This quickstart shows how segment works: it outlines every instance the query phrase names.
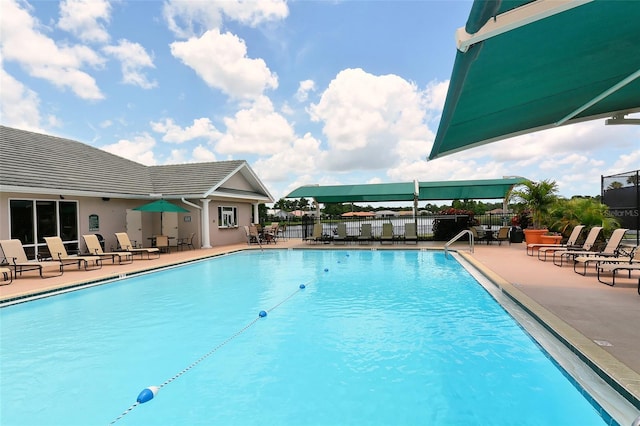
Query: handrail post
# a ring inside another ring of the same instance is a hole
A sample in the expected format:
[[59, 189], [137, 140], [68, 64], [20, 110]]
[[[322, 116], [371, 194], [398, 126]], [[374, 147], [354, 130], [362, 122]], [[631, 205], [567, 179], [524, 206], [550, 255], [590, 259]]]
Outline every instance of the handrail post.
[[463, 235], [468, 234], [469, 236], [469, 249], [472, 254], [474, 251], [474, 238], [473, 233], [469, 230], [464, 230], [460, 232], [445, 244], [444, 249], [446, 258], [448, 255], [448, 247], [454, 242], [461, 238]]

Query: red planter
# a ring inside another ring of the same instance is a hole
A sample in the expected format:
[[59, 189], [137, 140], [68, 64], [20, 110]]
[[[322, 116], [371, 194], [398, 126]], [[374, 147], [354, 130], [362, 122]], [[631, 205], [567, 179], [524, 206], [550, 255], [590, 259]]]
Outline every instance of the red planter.
[[543, 235], [539, 238], [541, 238], [541, 242], [544, 244], [560, 244], [562, 237], [562, 236], [547, 235]]
[[525, 229], [523, 230], [525, 237], [525, 242], [528, 244], [542, 244], [542, 237], [549, 231], [546, 229]]

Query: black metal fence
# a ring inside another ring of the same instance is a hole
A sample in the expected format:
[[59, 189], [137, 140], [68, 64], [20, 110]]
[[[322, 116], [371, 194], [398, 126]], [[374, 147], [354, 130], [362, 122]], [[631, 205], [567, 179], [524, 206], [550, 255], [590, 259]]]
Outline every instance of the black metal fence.
[[[415, 223], [419, 240], [432, 240], [434, 236], [434, 225], [439, 221], [456, 221], [464, 224], [464, 229], [470, 218], [466, 215], [420, 215], [416, 217], [408, 215], [400, 216], [379, 218], [371, 217], [343, 218], [322, 218], [323, 234], [327, 236], [337, 235], [337, 224], [342, 223], [346, 224], [347, 235], [355, 237], [360, 235], [361, 224], [371, 224], [373, 238], [381, 237], [383, 224], [392, 223], [394, 235], [400, 236], [404, 235], [406, 223]], [[295, 220], [278, 220], [282, 238], [299, 238], [304, 239], [312, 236], [314, 224], [318, 221], [312, 216], [305, 216]], [[504, 226], [511, 226], [512, 214], [487, 214], [474, 216], [474, 223], [495, 231]], [[449, 240], [454, 235], [447, 235], [442, 240]]]

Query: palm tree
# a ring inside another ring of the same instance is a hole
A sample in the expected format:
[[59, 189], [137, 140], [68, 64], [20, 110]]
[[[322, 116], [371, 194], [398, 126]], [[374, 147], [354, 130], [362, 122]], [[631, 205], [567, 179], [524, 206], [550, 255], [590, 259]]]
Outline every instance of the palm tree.
[[524, 204], [531, 212], [534, 228], [539, 229], [544, 225], [545, 219], [549, 209], [558, 199], [557, 194], [558, 189], [556, 181], [546, 180], [539, 182], [527, 181], [519, 185], [518, 189], [513, 190], [510, 195], [511, 199], [518, 203]]

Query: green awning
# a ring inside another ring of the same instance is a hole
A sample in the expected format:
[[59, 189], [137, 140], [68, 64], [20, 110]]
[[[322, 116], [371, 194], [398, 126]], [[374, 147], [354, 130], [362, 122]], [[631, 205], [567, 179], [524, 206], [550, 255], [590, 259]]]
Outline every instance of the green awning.
[[[407, 183], [367, 184], [360, 185], [308, 186], [299, 187], [284, 198], [312, 198], [321, 203], [370, 202], [401, 201], [413, 201], [415, 196], [415, 182]], [[503, 179], [452, 181], [428, 182], [418, 182], [418, 200], [443, 200], [466, 199], [503, 199], [513, 186], [526, 181], [526, 178], [505, 178]]]
[[367, 202], [394, 201], [414, 201], [414, 183], [387, 183], [385, 184], [338, 185], [330, 186], [304, 186], [300, 187], [288, 194], [285, 198], [312, 198], [321, 203]]
[[419, 182], [419, 200], [452, 200], [456, 199], [460, 200], [467, 199], [503, 199], [513, 186], [525, 182], [525, 178], [507, 178], [503, 179], [477, 180], [433, 182]]
[[640, 1], [606, 1], [600, 0], [514, 1], [475, 0], [466, 27], [458, 30], [457, 37], [459, 44], [441, 120], [429, 160], [475, 146], [518, 135], [566, 124], [606, 117], [620, 117], [640, 110]]

